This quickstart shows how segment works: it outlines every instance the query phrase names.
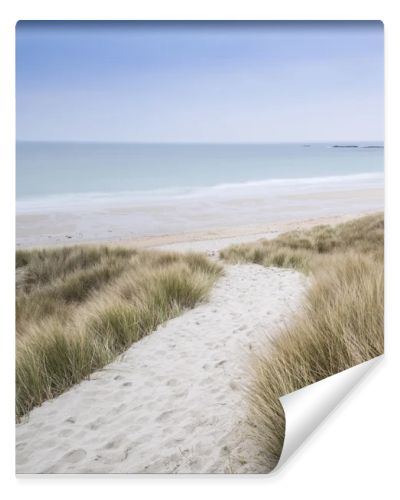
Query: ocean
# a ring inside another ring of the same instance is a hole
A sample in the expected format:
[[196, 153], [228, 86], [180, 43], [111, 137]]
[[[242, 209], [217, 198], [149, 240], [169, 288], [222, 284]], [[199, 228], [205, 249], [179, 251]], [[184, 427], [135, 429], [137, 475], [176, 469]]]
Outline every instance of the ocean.
[[95, 206], [109, 206], [121, 204], [155, 202], [165, 200], [217, 197], [248, 196], [254, 191], [263, 192], [266, 196], [275, 189], [298, 189], [301, 185], [315, 185], [318, 189], [324, 186], [343, 185], [356, 186], [360, 183], [375, 185], [383, 183], [384, 156], [383, 143], [379, 142], [284, 144], [151, 144], [18, 142], [16, 148], [16, 187], [17, 213], [39, 210], [59, 210]]

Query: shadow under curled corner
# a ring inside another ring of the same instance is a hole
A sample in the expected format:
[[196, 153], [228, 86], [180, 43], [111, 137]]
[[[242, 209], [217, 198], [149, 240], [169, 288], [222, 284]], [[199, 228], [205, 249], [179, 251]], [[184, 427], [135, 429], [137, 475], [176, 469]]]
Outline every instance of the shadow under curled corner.
[[281, 456], [277, 465], [271, 472], [277, 472], [310, 435], [360, 381], [383, 360], [384, 354], [310, 385], [279, 398], [285, 414], [285, 437]]

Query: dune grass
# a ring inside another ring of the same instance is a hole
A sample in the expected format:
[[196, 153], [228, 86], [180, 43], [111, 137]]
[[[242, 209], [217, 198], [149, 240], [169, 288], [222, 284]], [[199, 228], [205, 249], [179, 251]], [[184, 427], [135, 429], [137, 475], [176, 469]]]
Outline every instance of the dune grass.
[[282, 396], [382, 354], [384, 349], [384, 264], [383, 260], [384, 234], [384, 220], [381, 214], [353, 220], [335, 227], [322, 226], [306, 231], [286, 233], [275, 239], [231, 247], [221, 252], [223, 258], [231, 262], [252, 262], [267, 266], [289, 267], [305, 272], [310, 276], [311, 283], [301, 310], [273, 341], [269, 342], [265, 349], [256, 356], [252, 365], [248, 394], [250, 405], [249, 411], [253, 434], [263, 453], [263, 460], [267, 470], [272, 470], [278, 461], [282, 450], [285, 430], [284, 412], [278, 398]]
[[205, 299], [212, 285], [222, 272], [222, 268], [202, 255], [141, 251], [125, 248], [76, 246], [49, 250], [19, 250], [16, 255], [16, 415], [18, 420], [34, 407], [60, 394], [73, 385], [88, 377], [96, 370], [102, 368], [136, 341], [156, 329], [158, 325]]
[[374, 255], [383, 260], [383, 238], [384, 222], [382, 213], [357, 219], [335, 226], [321, 225], [305, 231], [296, 231], [285, 233], [272, 240], [260, 240], [254, 243], [234, 245], [222, 250], [220, 254], [223, 259], [233, 263], [250, 262], [263, 265], [298, 269], [307, 273], [316, 268], [324, 256], [351, 252], [366, 255]]

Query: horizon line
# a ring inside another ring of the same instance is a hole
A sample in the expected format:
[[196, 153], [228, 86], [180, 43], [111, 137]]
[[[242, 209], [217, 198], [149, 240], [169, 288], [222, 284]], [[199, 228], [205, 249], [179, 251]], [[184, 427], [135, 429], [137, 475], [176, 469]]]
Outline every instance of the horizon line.
[[149, 145], [233, 145], [247, 145], [282, 144], [314, 144], [337, 143], [356, 143], [379, 142], [384, 143], [384, 139], [364, 139], [337, 139], [315, 140], [269, 141], [131, 141], [123, 140], [119, 141], [107, 140], [80, 140], [70, 139], [66, 140], [60, 139], [53, 140], [35, 139], [16, 139], [16, 143], [52, 143], [57, 144], [61, 143], [82, 144], [126, 144]]

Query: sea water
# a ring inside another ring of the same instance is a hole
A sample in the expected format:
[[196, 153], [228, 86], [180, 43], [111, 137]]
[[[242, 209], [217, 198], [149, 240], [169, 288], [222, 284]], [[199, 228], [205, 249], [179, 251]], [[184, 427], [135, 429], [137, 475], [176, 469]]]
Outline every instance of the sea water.
[[383, 144], [379, 142], [284, 144], [150, 144], [18, 142], [16, 149], [16, 184], [17, 212], [29, 212], [36, 209], [51, 210], [64, 207], [105, 206], [123, 202], [128, 203], [201, 197], [223, 196], [228, 197], [263, 190], [267, 196], [274, 189], [291, 189], [303, 185], [315, 185], [316, 189], [337, 184], [355, 187], [360, 183], [371, 185], [383, 184]]

